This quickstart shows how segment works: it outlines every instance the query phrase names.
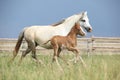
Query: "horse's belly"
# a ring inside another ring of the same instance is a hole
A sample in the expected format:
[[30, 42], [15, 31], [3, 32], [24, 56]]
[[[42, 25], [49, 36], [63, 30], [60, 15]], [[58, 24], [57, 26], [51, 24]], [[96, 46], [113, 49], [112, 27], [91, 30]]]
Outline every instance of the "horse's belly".
[[42, 47], [48, 49], [52, 49], [52, 47], [51, 43], [46, 43], [48, 44], [39, 45]]
[[42, 45], [44, 46], [40, 46], [47, 49], [53, 49], [51, 45]]

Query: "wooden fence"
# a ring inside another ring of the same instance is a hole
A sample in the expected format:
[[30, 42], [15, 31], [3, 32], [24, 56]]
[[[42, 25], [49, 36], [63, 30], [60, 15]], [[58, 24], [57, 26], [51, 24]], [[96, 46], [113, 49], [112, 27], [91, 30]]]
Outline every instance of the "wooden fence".
[[[80, 49], [82, 51], [93, 52], [97, 51], [98, 52], [99, 51], [106, 52], [110, 51], [109, 52], [113, 51], [114, 52], [120, 52], [120, 37], [116, 38], [114, 37], [110, 38], [106, 37], [92, 37], [90, 38], [78, 38], [77, 42], [78, 46], [77, 45], [78, 49]], [[14, 48], [17, 41], [17, 39], [8, 39], [2, 38], [4, 39], [0, 39], [0, 50], [1, 52], [6, 51], [13, 51]], [[27, 47], [25, 40], [23, 40], [20, 50], [21, 51], [25, 50]], [[45, 49], [41, 47], [37, 47], [38, 52], [40, 50], [45, 50]]]

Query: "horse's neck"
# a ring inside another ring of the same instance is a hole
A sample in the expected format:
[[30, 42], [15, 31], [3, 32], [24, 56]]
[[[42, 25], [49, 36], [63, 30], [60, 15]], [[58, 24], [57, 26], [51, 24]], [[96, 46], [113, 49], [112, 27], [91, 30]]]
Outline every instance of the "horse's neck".
[[[59, 30], [60, 29], [64, 31], [63, 33], [64, 36], [66, 36], [69, 33], [72, 28], [78, 20], [78, 22], [81, 16], [78, 16], [78, 15], [74, 15], [68, 18], [64, 21], [65, 22], [57, 26], [57, 27], [54, 28], [57, 28], [56, 30]], [[58, 29], [58, 28], [60, 28]]]
[[66, 32], [66, 34], [68, 34], [77, 21], [80, 19], [80, 16], [75, 15], [71, 17], [63, 24]]
[[67, 36], [68, 39], [72, 40], [72, 43], [73, 41], [76, 45], [77, 43], [77, 34], [75, 30], [75, 29], [72, 28], [68, 35]]

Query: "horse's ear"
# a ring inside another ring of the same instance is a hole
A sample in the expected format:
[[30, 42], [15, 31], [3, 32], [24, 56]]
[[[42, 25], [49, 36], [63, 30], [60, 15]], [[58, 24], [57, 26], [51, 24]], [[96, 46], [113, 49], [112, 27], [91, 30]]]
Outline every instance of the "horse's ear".
[[84, 15], [84, 11], [82, 12], [81, 12], [75, 15], [82, 15], [80, 14]]
[[82, 15], [87, 15], [87, 11], [83, 12], [82, 11]]
[[87, 11], [85, 11], [84, 14], [87, 15]]

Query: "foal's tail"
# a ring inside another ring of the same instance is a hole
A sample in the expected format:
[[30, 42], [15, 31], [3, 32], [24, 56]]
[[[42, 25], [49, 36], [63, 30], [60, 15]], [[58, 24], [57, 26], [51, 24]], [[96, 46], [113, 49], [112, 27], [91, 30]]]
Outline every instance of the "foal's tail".
[[25, 27], [21, 33], [20, 33], [15, 47], [13, 51], [13, 55], [12, 62], [17, 55], [20, 47], [23, 39], [24, 37], [24, 32], [26, 29]]
[[44, 46], [46, 44], [50, 41], [52, 40], [50, 40], [46, 41], [48, 42], [43, 43]]

